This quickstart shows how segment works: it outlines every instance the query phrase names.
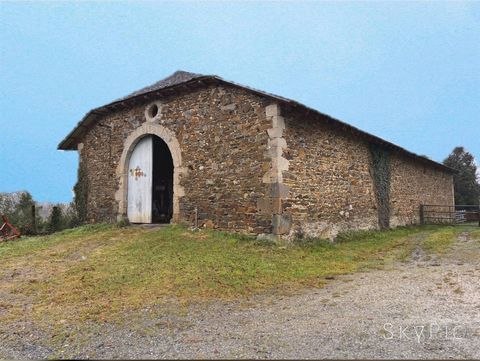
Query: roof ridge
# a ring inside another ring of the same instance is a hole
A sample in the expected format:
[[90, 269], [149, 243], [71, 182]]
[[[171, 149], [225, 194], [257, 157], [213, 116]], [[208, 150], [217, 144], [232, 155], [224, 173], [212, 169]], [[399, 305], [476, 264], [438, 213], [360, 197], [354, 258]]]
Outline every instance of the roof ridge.
[[135, 91], [125, 96], [113, 101], [114, 102], [128, 99], [129, 98], [147, 93], [153, 91], [176, 85], [182, 83], [189, 81], [193, 79], [206, 76], [205, 75], [197, 73], [188, 72], [183, 70], [178, 70], [166, 77], [150, 85]]

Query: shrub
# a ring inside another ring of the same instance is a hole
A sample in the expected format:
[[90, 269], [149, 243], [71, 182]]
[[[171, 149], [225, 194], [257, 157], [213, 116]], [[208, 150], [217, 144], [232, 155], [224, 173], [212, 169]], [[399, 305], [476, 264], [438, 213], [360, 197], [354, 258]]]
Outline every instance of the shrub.
[[49, 218], [48, 227], [48, 231], [49, 233], [53, 233], [61, 230], [64, 229], [65, 225], [63, 214], [61, 207], [57, 205], [53, 207]]
[[78, 169], [78, 178], [77, 182], [74, 187], [74, 199], [73, 203], [76, 214], [76, 222], [80, 225], [85, 223], [87, 219], [87, 208], [88, 186], [88, 181], [86, 168], [81, 162]]

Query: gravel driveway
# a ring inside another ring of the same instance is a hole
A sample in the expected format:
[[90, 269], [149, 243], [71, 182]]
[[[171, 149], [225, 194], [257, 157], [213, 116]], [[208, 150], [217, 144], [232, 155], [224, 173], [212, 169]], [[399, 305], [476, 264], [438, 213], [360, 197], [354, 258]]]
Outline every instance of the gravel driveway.
[[385, 269], [338, 277], [321, 289], [310, 289], [293, 296], [262, 296], [239, 303], [217, 303], [188, 309], [184, 314], [173, 312], [169, 316], [153, 317], [149, 310], [121, 325], [105, 324], [74, 330], [71, 337], [64, 340], [58, 349], [48, 348], [41, 340], [42, 335], [35, 333], [21, 339], [12, 335], [0, 336], [0, 356], [4, 358], [42, 358], [49, 357], [102, 358], [377, 358], [453, 358], [480, 359], [480, 240], [473, 240], [468, 233], [463, 233], [449, 252], [441, 257], [427, 257], [419, 248], [408, 262], [393, 265]]

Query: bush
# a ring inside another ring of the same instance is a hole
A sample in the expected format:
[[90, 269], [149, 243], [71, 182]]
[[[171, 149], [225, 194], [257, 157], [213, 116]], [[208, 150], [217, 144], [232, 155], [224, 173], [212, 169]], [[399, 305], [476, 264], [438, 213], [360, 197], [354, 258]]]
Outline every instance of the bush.
[[[52, 209], [47, 220], [41, 217], [43, 205], [36, 203], [29, 192], [21, 191], [23, 192], [0, 193], [0, 214], [6, 215], [10, 223], [20, 231], [22, 235], [44, 234], [54, 232], [68, 228], [78, 227], [81, 223], [73, 201], [70, 205], [56, 204], [57, 210]], [[32, 214], [32, 208], [35, 204], [35, 215]], [[46, 208], [51, 206], [47, 203]]]
[[87, 220], [87, 208], [88, 186], [88, 181], [86, 167], [81, 163], [79, 164], [77, 182], [74, 187], [74, 197], [73, 206], [75, 210], [76, 214], [76, 220], [78, 223], [77, 225], [85, 224]]
[[63, 213], [64, 217], [65, 228], [75, 228], [80, 226], [84, 223], [81, 221], [79, 216], [74, 202], [72, 202], [66, 207]]

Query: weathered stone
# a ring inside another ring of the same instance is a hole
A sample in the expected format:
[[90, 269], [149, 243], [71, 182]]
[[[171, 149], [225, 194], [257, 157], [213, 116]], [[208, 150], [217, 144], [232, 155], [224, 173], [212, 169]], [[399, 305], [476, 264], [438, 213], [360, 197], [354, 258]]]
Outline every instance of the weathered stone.
[[273, 206], [270, 198], [260, 198], [257, 202], [257, 211], [261, 214], [265, 215], [269, 215], [273, 213]]
[[286, 140], [283, 138], [273, 138], [275, 139], [270, 139], [268, 143], [269, 145], [269, 147], [275, 147], [286, 148], [287, 146]]
[[274, 128], [278, 128], [285, 129], [285, 122], [283, 117], [281, 116], [276, 116], [272, 118], [272, 127]]
[[283, 178], [282, 173], [275, 169], [272, 169], [267, 172], [266, 172], [262, 178], [262, 182], [265, 183], [279, 183], [283, 182]]
[[258, 241], [262, 241], [278, 243], [279, 241], [279, 236], [272, 234], [259, 233], [256, 238]]
[[221, 110], [224, 111], [232, 111], [236, 109], [236, 104], [232, 103], [233, 104], [229, 104], [221, 107]]
[[[215, 100], [219, 93], [209, 91], [219, 89], [216, 85], [175, 97], [160, 99], [162, 103], [161, 115], [162, 127], [169, 130], [173, 135], [164, 134], [163, 140], [167, 141], [178, 140], [179, 149], [170, 149], [173, 157], [183, 159], [182, 165], [174, 170], [175, 184], [179, 186], [174, 195], [178, 200], [178, 219], [173, 220], [180, 223], [193, 223], [195, 207], [202, 213], [207, 213], [217, 228], [228, 230], [244, 230], [251, 228], [259, 232], [269, 232], [271, 228], [270, 222], [265, 222], [262, 215], [251, 212], [256, 206], [256, 199], [267, 191], [261, 181], [265, 159], [263, 153], [268, 142], [267, 129], [271, 128], [271, 122], [266, 119], [265, 112], [266, 100], [242, 90], [233, 88], [221, 89], [230, 99], [226, 106], [232, 108], [231, 104], [249, 104], [241, 108], [249, 111], [241, 115], [243, 120], [233, 120], [232, 115], [215, 106]], [[80, 156], [87, 168], [89, 181], [88, 218], [91, 222], [116, 222], [117, 216], [126, 217], [125, 191], [119, 192], [120, 188], [126, 187], [126, 181], [121, 185], [116, 173], [125, 144], [125, 140], [147, 121], [145, 114], [146, 107], [151, 101], [101, 116], [99, 122], [115, 126], [111, 129], [93, 124], [81, 140], [84, 146]], [[249, 215], [241, 213], [236, 214], [234, 210], [237, 206], [250, 210]], [[149, 123], [144, 128], [146, 132], [155, 131], [157, 124]], [[206, 191], [206, 186], [219, 196], [213, 200], [209, 198], [212, 191]], [[131, 118], [144, 122], [136, 125], [131, 123]], [[238, 128], [239, 123], [244, 131], [240, 139]], [[190, 120], [186, 122], [185, 112], [188, 111]], [[256, 171], [260, 176], [252, 176]], [[228, 221], [232, 227], [228, 228]]]
[[274, 198], [276, 197], [277, 198], [286, 199], [288, 195], [289, 191], [289, 187], [287, 185], [280, 183], [272, 183], [270, 187], [270, 197]]
[[[321, 236], [333, 239], [338, 232], [350, 229], [378, 229], [378, 213], [370, 166], [371, 162], [368, 143], [340, 129], [336, 129], [323, 122], [321, 116], [310, 115], [310, 117], [291, 111], [282, 115], [285, 119], [287, 129], [283, 134], [288, 145], [289, 161], [288, 171], [283, 171], [283, 183], [289, 186], [290, 191], [282, 210], [293, 217], [291, 236], [298, 231], [309, 237]], [[390, 189], [391, 226], [419, 223], [419, 208], [421, 203], [440, 204], [453, 204], [452, 178], [451, 174], [419, 163], [401, 153], [392, 153], [390, 163], [391, 176]]]
[[267, 106], [266, 105], [265, 112], [267, 117], [271, 117], [275, 116], [280, 115], [280, 107], [276, 104], [272, 104]]
[[214, 228], [214, 224], [211, 220], [207, 220], [203, 225], [204, 228], [212, 229]]
[[273, 168], [275, 168], [281, 171], [288, 170], [289, 165], [289, 161], [286, 159], [282, 157], [273, 157], [272, 160], [272, 164]]
[[290, 232], [292, 219], [290, 214], [275, 214], [272, 216], [272, 220], [273, 234], [280, 235], [288, 234]]
[[281, 157], [282, 155], [283, 150], [281, 147], [275, 146], [269, 146], [265, 154], [266, 157], [272, 158], [277, 157]]
[[[348, 229], [378, 229], [378, 213], [370, 166], [371, 161], [367, 140], [332, 126], [329, 119], [317, 114], [301, 112], [296, 108], [281, 107], [270, 99], [237, 87], [211, 84], [194, 90], [186, 90], [173, 96], [163, 97], [159, 95], [143, 102], [139, 99], [134, 105], [98, 116], [78, 142], [80, 160], [86, 168], [88, 176], [88, 221], [93, 222], [113, 222], [126, 216], [126, 177], [123, 175], [129, 147], [146, 134], [156, 134], [167, 143], [175, 163], [174, 172], [175, 222], [192, 225], [195, 219], [195, 208], [204, 221], [218, 229], [238, 232], [275, 233], [285, 238], [300, 234], [333, 238], [338, 232]], [[419, 223], [418, 209], [421, 203], [453, 204], [452, 174], [419, 162], [399, 152], [391, 154], [390, 221], [391, 226]], [[153, 121], [146, 116], [147, 107], [152, 103], [161, 104], [161, 109]]]
[[283, 128], [276, 127], [274, 128], [268, 129], [267, 131], [270, 138], [281, 138], [283, 134]]
[[257, 201], [257, 211], [261, 214], [265, 215], [280, 214], [282, 213], [282, 199], [278, 197], [264, 197], [266, 198], [262, 198]]

